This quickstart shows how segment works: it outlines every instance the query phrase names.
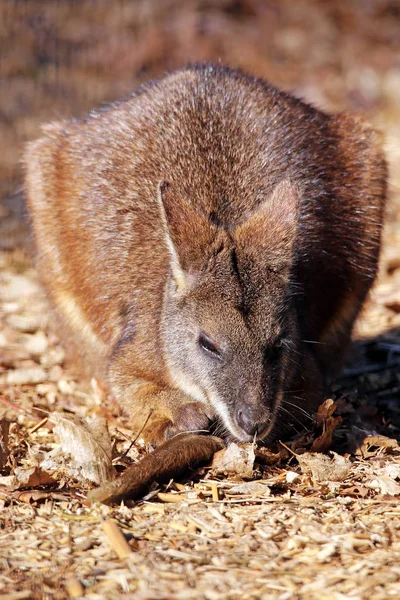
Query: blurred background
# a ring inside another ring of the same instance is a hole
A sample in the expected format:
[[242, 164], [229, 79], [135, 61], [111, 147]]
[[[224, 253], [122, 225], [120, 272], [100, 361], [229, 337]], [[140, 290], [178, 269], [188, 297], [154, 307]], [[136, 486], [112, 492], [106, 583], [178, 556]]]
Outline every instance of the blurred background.
[[189, 62], [216, 61], [244, 69], [300, 96], [323, 108], [336, 111], [349, 110], [363, 113], [382, 130], [391, 164], [391, 191], [399, 191], [400, 185], [400, 0], [65, 0], [0, 0], [0, 215], [4, 218], [0, 235], [3, 247], [17, 243], [20, 229], [14, 226], [14, 215], [23, 212], [22, 175], [21, 158], [25, 141], [38, 136], [41, 123], [67, 117], [79, 117], [91, 109], [128, 94], [144, 81]]

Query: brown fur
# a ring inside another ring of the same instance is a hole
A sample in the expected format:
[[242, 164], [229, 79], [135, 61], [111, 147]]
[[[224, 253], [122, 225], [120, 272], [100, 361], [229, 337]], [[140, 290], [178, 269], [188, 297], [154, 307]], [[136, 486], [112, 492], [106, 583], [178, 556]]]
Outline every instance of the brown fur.
[[179, 435], [167, 441], [142, 459], [125, 470], [121, 476], [114, 480], [106, 483], [99, 488], [90, 492], [88, 498], [91, 503], [97, 501], [107, 504], [118, 503], [125, 499], [135, 499], [144, 494], [154, 481], [161, 482], [167, 481], [180, 475], [188, 470], [210, 461], [215, 453], [224, 447], [222, 440], [216, 437], [191, 434], [187, 435]]
[[[67, 343], [89, 373], [106, 379], [139, 428], [152, 409], [145, 435], [157, 442], [177, 432], [208, 427], [208, 419], [216, 415], [226, 430], [239, 439], [251, 439], [253, 433], [270, 438], [292, 428], [319, 403], [324, 382], [339, 367], [356, 317], [376, 275], [386, 191], [386, 165], [374, 132], [359, 120], [347, 115], [330, 116], [260, 81], [235, 71], [209, 65], [185, 68], [145, 87], [129, 98], [81, 121], [63, 122], [44, 127], [44, 137], [29, 145], [26, 154], [28, 200], [38, 251], [38, 267]], [[220, 357], [198, 346], [202, 331], [219, 347]]]

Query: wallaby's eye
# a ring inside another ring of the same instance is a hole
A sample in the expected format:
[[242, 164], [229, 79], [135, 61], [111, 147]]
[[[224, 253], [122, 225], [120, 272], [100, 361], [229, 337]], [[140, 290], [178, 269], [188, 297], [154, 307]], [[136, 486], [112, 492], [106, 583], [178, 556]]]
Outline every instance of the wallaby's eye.
[[216, 343], [208, 336], [202, 332], [199, 336], [198, 341], [199, 345], [203, 351], [212, 356], [216, 358], [221, 358], [221, 352]]

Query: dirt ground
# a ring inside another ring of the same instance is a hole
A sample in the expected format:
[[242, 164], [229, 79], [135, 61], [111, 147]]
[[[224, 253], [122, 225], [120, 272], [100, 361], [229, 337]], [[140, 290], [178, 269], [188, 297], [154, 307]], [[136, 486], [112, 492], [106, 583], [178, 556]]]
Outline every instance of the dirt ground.
[[[376, 600], [400, 597], [400, 213], [400, 5], [397, 0], [320, 1], [196, 0], [47, 2], [43, 1], [13, 2], [0, 0], [0, 359], [0, 598], [11, 600], [77, 598], [193, 599]], [[178, 481], [154, 486], [142, 501], [113, 508], [86, 503], [95, 464], [111, 460], [117, 472], [152, 450], [139, 440], [131, 447], [132, 433], [113, 399], [106, 395], [99, 381], [82, 382], [68, 371], [30, 256], [30, 238], [20, 215], [24, 213], [20, 159], [24, 141], [36, 137], [41, 122], [82, 114], [87, 110], [128, 93], [143, 80], [190, 61], [217, 60], [246, 69], [326, 109], [362, 112], [381, 130], [390, 168], [390, 194], [379, 279], [356, 329], [354, 349], [329, 398], [308, 431], [270, 449], [241, 447], [230, 464], [220, 456], [212, 469], [203, 468]], [[110, 434], [106, 453], [84, 418], [103, 426], [106, 418]], [[65, 431], [73, 416], [74, 422], [73, 459], [65, 449]], [[76, 427], [80, 428], [93, 460], [81, 459]], [[319, 448], [328, 454], [309, 454]]]

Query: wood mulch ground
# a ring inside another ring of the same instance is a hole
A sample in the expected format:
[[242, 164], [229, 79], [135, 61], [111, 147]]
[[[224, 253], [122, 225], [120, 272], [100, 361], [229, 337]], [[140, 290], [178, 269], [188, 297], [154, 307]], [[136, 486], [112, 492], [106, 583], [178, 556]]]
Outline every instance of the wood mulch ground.
[[[99, 382], [86, 383], [74, 377], [64, 364], [64, 352], [50, 326], [51, 318], [27, 250], [27, 232], [13, 216], [16, 198], [0, 206], [0, 597], [8, 600], [84, 598], [189, 599], [374, 600], [400, 597], [400, 279], [400, 134], [399, 15], [396, 3], [385, 0], [342, 3], [301, 0], [276, 2], [191, 0], [184, 5], [177, 0], [114, 4], [89, 0], [78, 3], [19, 3], [0, 0], [0, 35], [6, 52], [0, 64], [0, 134], [7, 151], [0, 156], [0, 196], [21, 180], [18, 164], [23, 140], [36, 136], [40, 121], [77, 113], [131, 89], [133, 81], [140, 81], [187, 59], [218, 59], [246, 68], [332, 110], [362, 110], [382, 130], [390, 166], [390, 198], [379, 279], [356, 330], [354, 348], [344, 371], [329, 393], [335, 403], [326, 403], [307, 431], [271, 449], [233, 448], [230, 464], [221, 454], [212, 466], [188, 474], [187, 478], [153, 487], [142, 501], [117, 507], [91, 506], [85, 501], [98, 465], [111, 461], [118, 472], [152, 450], [138, 440], [131, 448], [132, 432], [113, 399], [109, 398]], [[82, 435], [73, 437], [73, 455], [67, 452], [60, 425], [62, 418], [79, 425]]]

